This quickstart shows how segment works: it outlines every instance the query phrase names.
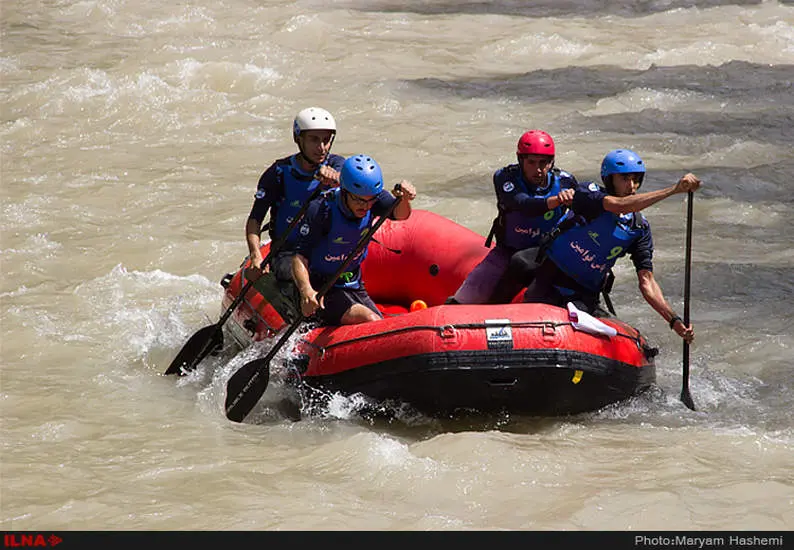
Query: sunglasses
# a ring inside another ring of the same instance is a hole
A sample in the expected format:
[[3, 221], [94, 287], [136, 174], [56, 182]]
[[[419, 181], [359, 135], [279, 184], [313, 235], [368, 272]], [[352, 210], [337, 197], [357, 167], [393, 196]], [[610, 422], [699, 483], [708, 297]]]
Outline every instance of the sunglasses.
[[350, 197], [352, 201], [365, 206], [369, 206], [373, 204], [377, 201], [378, 197], [377, 195], [371, 198], [367, 199], [354, 194], [348, 192], [348, 196]]

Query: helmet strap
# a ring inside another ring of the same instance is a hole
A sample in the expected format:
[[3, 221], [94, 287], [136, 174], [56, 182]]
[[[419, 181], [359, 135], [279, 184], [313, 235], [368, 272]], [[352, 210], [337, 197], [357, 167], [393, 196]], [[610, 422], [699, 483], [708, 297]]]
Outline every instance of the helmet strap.
[[299, 159], [306, 163], [308, 165], [309, 165], [311, 170], [316, 170], [319, 166], [319, 164], [313, 163], [305, 154], [302, 149], [303, 148], [298, 148], [300, 149], [298, 155]]
[[340, 187], [339, 201], [339, 205], [342, 212], [347, 218], [354, 218], [355, 216], [352, 210], [347, 203], [347, 199], [350, 193], [349, 191]]
[[606, 176], [604, 183], [608, 194], [614, 196], [615, 192], [614, 187], [612, 182], [613, 176], [613, 174], [610, 174]]

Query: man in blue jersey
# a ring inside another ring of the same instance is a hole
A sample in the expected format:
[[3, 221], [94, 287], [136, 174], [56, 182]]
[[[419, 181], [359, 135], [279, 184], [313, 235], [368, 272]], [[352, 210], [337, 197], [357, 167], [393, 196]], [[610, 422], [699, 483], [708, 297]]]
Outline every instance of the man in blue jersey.
[[390, 219], [405, 220], [412, 214], [411, 202], [416, 196], [416, 190], [410, 182], [402, 181], [391, 194], [383, 189], [383, 178], [380, 166], [368, 155], [356, 155], [345, 160], [340, 176], [340, 186], [327, 192], [312, 202], [298, 231], [298, 238], [292, 263], [292, 274], [300, 296], [300, 304], [303, 315], [308, 317], [319, 310], [319, 321], [325, 325], [356, 324], [381, 319], [382, 316], [364, 288], [360, 267], [367, 254], [366, 246], [325, 295], [318, 298], [317, 291], [337, 273], [348, 256], [355, 251], [359, 241], [371, 230], [374, 217], [386, 214], [399, 196], [403, 199], [392, 211]]
[[493, 176], [493, 184], [496, 192], [498, 213], [485, 244], [489, 248], [494, 237], [497, 244], [472, 271], [447, 303], [458, 304], [502, 303], [510, 301], [527, 283], [535, 266], [534, 260], [542, 235], [551, 230], [555, 224], [564, 214], [573, 197], [573, 189], [577, 182], [573, 175], [554, 167], [555, 151], [554, 141], [548, 133], [538, 130], [529, 130], [521, 136], [517, 144], [517, 164], [511, 164], [496, 171]]
[[688, 173], [674, 185], [660, 190], [638, 194], [646, 172], [644, 161], [633, 150], [617, 149], [608, 153], [602, 161], [601, 176], [605, 189], [593, 182], [581, 184], [577, 187], [569, 214], [560, 221], [541, 251], [545, 256], [524, 296], [525, 302], [542, 302], [563, 307], [569, 302], [593, 315], [605, 317], [610, 314], [601, 308], [599, 294], [604, 292], [609, 307], [608, 293], [611, 286], [611, 269], [620, 257], [630, 255], [637, 274], [640, 290], [644, 298], [665, 320], [680, 337], [689, 342], [694, 338], [693, 327], [685, 325], [666, 300], [653, 274], [653, 244], [650, 225], [640, 211], [672, 195], [698, 190], [701, 182], [694, 174]]
[[283, 248], [271, 257], [270, 265], [262, 265], [263, 257], [260, 250], [261, 242], [262, 223], [269, 210], [270, 220], [266, 227], [272, 243], [282, 235], [318, 184], [329, 187], [338, 186], [339, 172], [345, 158], [329, 153], [336, 134], [336, 124], [332, 115], [326, 110], [316, 107], [310, 107], [300, 111], [294, 119], [292, 131], [293, 139], [299, 149], [298, 153], [275, 161], [260, 177], [253, 205], [246, 223], [246, 238], [251, 259], [251, 266], [245, 274], [256, 281], [264, 272], [272, 271], [279, 281], [291, 281], [291, 259], [297, 231], [287, 236]]

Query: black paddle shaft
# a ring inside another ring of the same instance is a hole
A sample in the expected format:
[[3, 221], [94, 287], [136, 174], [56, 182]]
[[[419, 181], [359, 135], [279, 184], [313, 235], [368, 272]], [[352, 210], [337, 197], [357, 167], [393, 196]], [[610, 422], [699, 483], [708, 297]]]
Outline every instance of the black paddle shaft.
[[[693, 205], [694, 193], [689, 191], [687, 201], [687, 215], [686, 238], [685, 263], [684, 300], [684, 317], [683, 321], [687, 328], [690, 324], [690, 301], [691, 279], [691, 261], [692, 239]], [[691, 410], [696, 410], [689, 389], [690, 353], [690, 346], [688, 341], [684, 340], [683, 345], [683, 358], [682, 387], [680, 399]]]
[[[222, 328], [224, 324], [243, 300], [255, 281], [249, 279], [216, 324], [206, 326], [195, 333], [182, 348], [165, 372], [166, 375], [175, 374], [183, 376], [196, 368], [204, 358], [222, 345]], [[261, 265], [266, 265], [274, 255], [281, 250], [291, 232], [304, 216], [312, 200], [319, 196], [323, 189], [323, 185], [318, 182], [317, 186], [281, 235], [272, 243], [268, 253]]]
[[[286, 330], [265, 356], [245, 364], [230, 378], [227, 384], [227, 398], [225, 404], [226, 418], [235, 422], [242, 422], [263, 395], [266, 389], [269, 376], [269, 363], [298, 327], [305, 320], [305, 316], [301, 313]], [[346, 270], [355, 258], [360, 254], [382, 224], [389, 218], [396, 207], [402, 200], [398, 197], [388, 210], [359, 241], [354, 251], [347, 256], [335, 274], [328, 279], [317, 293], [318, 299], [325, 295], [336, 283], [338, 279]]]

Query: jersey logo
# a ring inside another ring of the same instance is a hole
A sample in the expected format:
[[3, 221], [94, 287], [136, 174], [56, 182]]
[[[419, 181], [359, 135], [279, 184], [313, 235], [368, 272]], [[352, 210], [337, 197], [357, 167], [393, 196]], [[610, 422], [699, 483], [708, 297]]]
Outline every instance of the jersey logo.
[[310, 228], [308, 224], [302, 224], [299, 231], [302, 236], [305, 236], [309, 234], [310, 230]]
[[503, 186], [503, 190], [508, 193], [513, 191], [515, 188], [514, 184], [510, 181], [506, 181]]
[[588, 189], [589, 191], [594, 192], [598, 191], [599, 187], [598, 186], [595, 182], [593, 182], [589, 184]]
[[599, 234], [593, 231], [588, 231], [588, 235], [596, 244], [596, 245], [600, 246], [600, 244], [598, 241]]
[[255, 194], [255, 198], [257, 199], [261, 199], [265, 197], [266, 195], [266, 191], [263, 189], [258, 189]]
[[335, 244], [350, 244], [349, 242], [344, 240], [341, 236], [334, 239], [333, 239], [332, 243]]

